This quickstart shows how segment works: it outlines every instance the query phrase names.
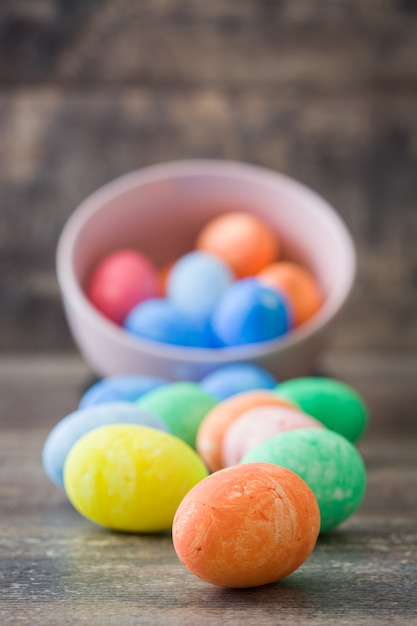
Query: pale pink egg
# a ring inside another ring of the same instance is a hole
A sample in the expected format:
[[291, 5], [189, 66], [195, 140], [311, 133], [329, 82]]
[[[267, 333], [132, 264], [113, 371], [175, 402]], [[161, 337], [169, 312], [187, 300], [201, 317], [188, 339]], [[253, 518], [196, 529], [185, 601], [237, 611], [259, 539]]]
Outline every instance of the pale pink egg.
[[258, 406], [241, 414], [230, 426], [225, 433], [222, 443], [222, 461], [223, 467], [228, 467], [239, 463], [242, 458], [253, 448], [267, 439], [286, 431], [303, 428], [324, 428], [323, 424], [299, 410], [283, 406]]

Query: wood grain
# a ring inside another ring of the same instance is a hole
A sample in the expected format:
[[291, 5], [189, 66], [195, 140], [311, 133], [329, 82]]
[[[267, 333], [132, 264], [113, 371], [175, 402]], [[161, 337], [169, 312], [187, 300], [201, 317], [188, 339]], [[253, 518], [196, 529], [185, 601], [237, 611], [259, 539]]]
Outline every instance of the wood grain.
[[62, 356], [53, 358], [15, 357], [0, 360], [0, 493], [1, 513], [0, 536], [0, 623], [4, 626], [19, 624], [44, 625], [68, 624], [81, 625], [183, 625], [300, 624], [326, 625], [359, 623], [366, 625], [387, 624], [414, 625], [417, 608], [416, 569], [417, 546], [416, 533], [417, 493], [415, 411], [417, 398], [414, 380], [414, 359], [398, 357], [389, 360], [378, 354], [351, 355], [338, 353], [328, 355], [321, 365], [326, 373], [341, 378], [361, 391], [370, 406], [372, 417], [371, 428], [359, 446], [368, 470], [367, 494], [358, 512], [339, 528], [320, 538], [313, 555], [299, 570], [282, 582], [250, 590], [224, 590], [200, 581], [184, 569], [174, 553], [169, 534], [158, 536], [139, 536], [109, 532], [82, 519], [72, 508], [62, 492], [48, 482], [41, 467], [41, 447], [52, 425], [75, 407], [82, 390], [89, 380], [90, 372], [79, 359]]
[[321, 193], [335, 208], [351, 230], [358, 253], [358, 277], [334, 345], [341, 348], [403, 350], [417, 345], [416, 311], [417, 307], [416, 205], [417, 11], [413, 0], [390, 0], [322, 2], [251, 0], [184, 3], [180, 0], [82, 0], [20, 0], [0, 3], [0, 289], [3, 305], [0, 309], [0, 350], [70, 350], [74, 347], [64, 318], [55, 275], [55, 249], [63, 224], [80, 201], [100, 185], [132, 169], [167, 160], [202, 157], [244, 160], [287, 173]]
[[270, 0], [230, 2], [199, 0], [191, 4], [175, 0], [146, 0], [140, 3], [129, 0], [82, 1], [38, 0], [37, 6], [25, 0], [20, 0], [2, 8], [1, 21], [3, 29], [0, 77], [4, 84], [39, 83], [79, 84], [88, 88], [98, 84], [167, 84], [173, 87], [208, 84], [273, 86], [300, 85], [308, 91], [325, 88], [332, 91], [370, 85], [406, 85], [415, 80], [416, 63], [416, 10], [413, 2], [378, 0], [364, 4], [357, 0], [340, 0], [336, 2], [274, 2]]

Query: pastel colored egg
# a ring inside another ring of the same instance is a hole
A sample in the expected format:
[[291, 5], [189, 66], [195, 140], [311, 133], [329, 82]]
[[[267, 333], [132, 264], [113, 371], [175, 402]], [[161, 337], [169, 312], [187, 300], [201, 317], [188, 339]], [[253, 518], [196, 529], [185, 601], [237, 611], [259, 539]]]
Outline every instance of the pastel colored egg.
[[176, 307], [190, 317], [204, 322], [208, 320], [218, 300], [234, 279], [232, 272], [226, 263], [219, 258], [206, 252], [195, 251], [181, 257], [173, 266], [170, 272], [167, 284], [167, 296]]
[[324, 429], [309, 429], [291, 430], [278, 435], [260, 444], [243, 457], [241, 463], [265, 462], [288, 468], [299, 475], [311, 488], [317, 499], [320, 509], [322, 533], [329, 531], [348, 519], [358, 508], [364, 496], [366, 484], [366, 470], [360, 454], [349, 441], [337, 433]]
[[257, 277], [262, 283], [271, 288], [276, 289], [281, 292], [287, 297], [290, 304], [293, 317], [294, 326], [298, 326], [310, 318], [323, 305], [323, 296], [319, 284], [311, 273], [306, 269], [296, 263], [288, 262], [276, 262], [266, 267], [259, 273]]
[[226, 431], [222, 444], [222, 463], [224, 467], [238, 464], [243, 457], [252, 449], [264, 441], [283, 432], [303, 428], [324, 428], [323, 424], [299, 410], [281, 406], [263, 406], [254, 408], [239, 416]]
[[277, 259], [280, 249], [280, 245], [277, 234], [268, 224], [254, 215], [241, 211], [224, 213], [210, 221], [200, 232], [196, 242], [196, 248], [216, 255], [223, 259], [230, 267], [236, 278], [240, 278], [256, 274], [265, 266]]
[[267, 584], [288, 576], [305, 562], [313, 550], [319, 533], [320, 517], [317, 502], [311, 490], [304, 481], [291, 471], [271, 464], [253, 463], [220, 470], [203, 480], [188, 492], [178, 508], [173, 523], [172, 534], [175, 551], [186, 568], [203, 580], [212, 584], [232, 588], [252, 587]]
[[100, 404], [105, 404], [111, 402], [134, 402], [146, 393], [169, 382], [164, 379], [155, 377], [136, 375], [119, 375], [105, 378], [90, 386], [83, 395], [79, 403], [79, 409]]
[[234, 395], [224, 400], [212, 409], [205, 417], [201, 423], [197, 433], [196, 444], [197, 450], [205, 462], [208, 468], [213, 472], [222, 468], [221, 452], [223, 439], [227, 430], [236, 419], [243, 413], [255, 407], [266, 406], [281, 406], [294, 407], [294, 403], [287, 400], [279, 398], [278, 394], [264, 390], [253, 390]]
[[295, 402], [305, 412], [324, 424], [327, 428], [344, 436], [350, 441], [355, 442], [365, 433], [369, 420], [369, 413], [365, 402], [358, 392], [345, 383], [330, 378], [308, 377], [289, 380], [276, 387], [279, 395]]
[[206, 327], [202, 327], [185, 315], [166, 299], [159, 298], [148, 300], [138, 305], [132, 309], [126, 318], [124, 324], [124, 329], [138, 337], [148, 340], [189, 347], [208, 347], [210, 339]]
[[68, 454], [73, 445], [84, 435], [94, 429], [105, 425], [122, 423], [144, 425], [163, 431], [169, 430], [165, 423], [157, 416], [131, 403], [118, 402], [96, 405], [77, 410], [68, 415], [58, 422], [50, 432], [43, 446], [42, 459], [44, 469], [48, 477], [59, 487], [63, 488], [63, 467]]
[[86, 286], [86, 294], [92, 304], [105, 316], [117, 324], [121, 325], [129, 311], [137, 304], [156, 295], [158, 287], [158, 279], [156, 270], [149, 259], [137, 251], [130, 249], [121, 249], [108, 254], [94, 268]]
[[207, 475], [207, 470], [198, 455], [181, 440], [169, 434], [145, 426], [118, 424], [95, 429], [84, 436], [71, 448], [64, 466], [64, 482], [67, 496], [77, 511], [88, 519], [100, 525], [117, 530], [135, 532], [158, 532], [170, 529], [178, 505], [189, 490]]
[[217, 404], [217, 400], [206, 392], [197, 384], [190, 382], [176, 382], [150, 392], [141, 398], [138, 403], [139, 407], [156, 415], [166, 424], [172, 434], [178, 437], [194, 448], [198, 429], [203, 419]]
[[262, 285], [257, 279], [247, 278], [235, 282], [224, 292], [213, 312], [211, 319], [211, 324], [214, 336], [220, 346], [234, 346], [262, 342], [277, 338], [285, 334], [291, 328], [291, 314], [286, 300], [277, 292]]
[[227, 365], [219, 368], [206, 376], [199, 382], [200, 386], [208, 393], [220, 400], [225, 399], [238, 393], [255, 389], [273, 389], [277, 384], [276, 379], [268, 372], [262, 368], [254, 365], [242, 363], [242, 364]]

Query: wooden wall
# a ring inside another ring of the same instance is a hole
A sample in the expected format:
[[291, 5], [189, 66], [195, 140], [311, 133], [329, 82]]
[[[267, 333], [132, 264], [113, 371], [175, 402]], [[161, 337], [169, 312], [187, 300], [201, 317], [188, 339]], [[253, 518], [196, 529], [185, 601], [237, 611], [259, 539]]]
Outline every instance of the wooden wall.
[[0, 14], [0, 351], [74, 350], [64, 317], [55, 276], [55, 248], [62, 226], [76, 205], [98, 186], [116, 176], [147, 164], [189, 157], [209, 157], [242, 160], [282, 171], [313, 187], [333, 204], [352, 232], [358, 252], [358, 274], [354, 290], [337, 331], [335, 346], [346, 349], [407, 349], [417, 347], [417, 213], [416, 209], [417, 95], [417, 2], [413, 0], [197, 0], [193, 2], [170, 0], [2, 0]]

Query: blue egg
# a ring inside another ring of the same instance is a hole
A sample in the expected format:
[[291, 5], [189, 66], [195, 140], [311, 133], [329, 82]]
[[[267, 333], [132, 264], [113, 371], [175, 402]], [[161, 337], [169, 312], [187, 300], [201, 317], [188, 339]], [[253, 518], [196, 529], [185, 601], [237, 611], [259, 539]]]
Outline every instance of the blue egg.
[[134, 402], [149, 391], [168, 383], [168, 381], [161, 378], [138, 375], [121, 375], [117, 376], [111, 376], [103, 379], [91, 386], [84, 394], [81, 399], [78, 407], [79, 409], [91, 406], [113, 402]]
[[221, 296], [234, 279], [232, 272], [226, 263], [216, 256], [206, 252], [194, 251], [183, 256], [176, 262], [170, 271], [167, 286], [167, 295], [169, 300], [180, 310], [193, 319], [204, 321], [208, 319]]
[[128, 315], [124, 323], [125, 329], [136, 336], [142, 338], [154, 341], [190, 347], [209, 347], [210, 339], [206, 330], [206, 325], [199, 324], [189, 318], [166, 299], [161, 298], [147, 300], [134, 307]]
[[244, 363], [224, 366], [211, 373], [202, 379], [199, 384], [206, 392], [220, 400], [222, 400], [239, 393], [256, 389], [271, 389], [276, 387], [277, 381], [273, 376], [263, 369], [257, 366]]
[[285, 334], [290, 328], [290, 312], [288, 304], [283, 295], [263, 285], [254, 278], [246, 278], [234, 282], [226, 291], [220, 299], [211, 319], [212, 330], [220, 345], [227, 346], [233, 346], [256, 343], [275, 339]]
[[122, 423], [145, 425], [162, 431], [169, 432], [167, 426], [160, 418], [132, 403], [118, 402], [93, 406], [73, 412], [61, 420], [50, 432], [44, 444], [42, 455], [42, 461], [45, 472], [52, 482], [63, 489], [63, 469], [66, 458], [71, 448], [78, 439], [88, 432], [101, 426]]

